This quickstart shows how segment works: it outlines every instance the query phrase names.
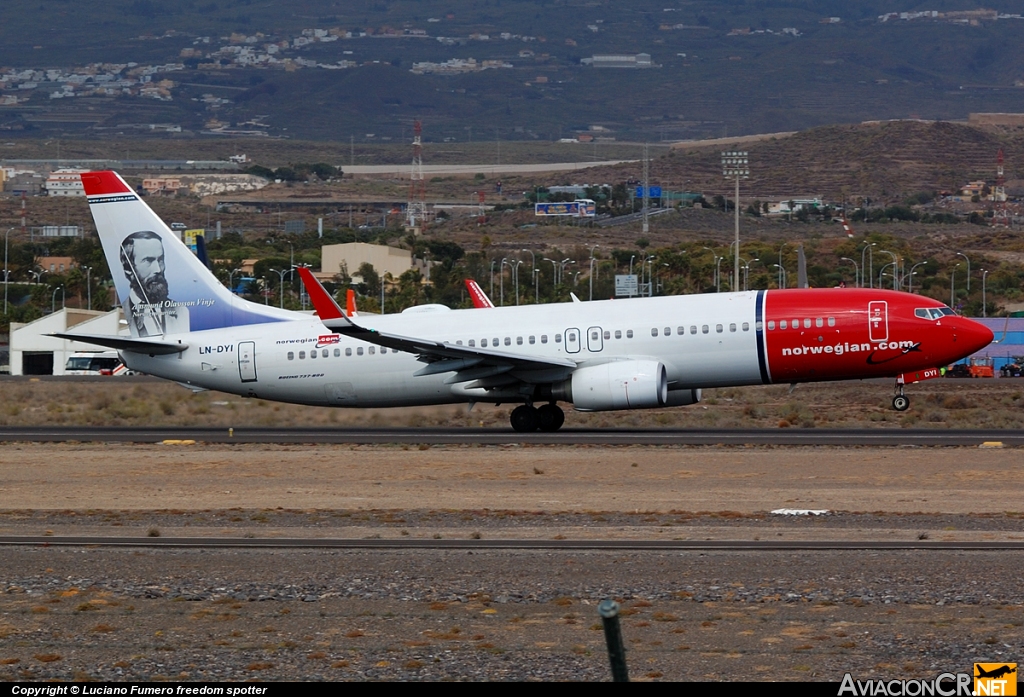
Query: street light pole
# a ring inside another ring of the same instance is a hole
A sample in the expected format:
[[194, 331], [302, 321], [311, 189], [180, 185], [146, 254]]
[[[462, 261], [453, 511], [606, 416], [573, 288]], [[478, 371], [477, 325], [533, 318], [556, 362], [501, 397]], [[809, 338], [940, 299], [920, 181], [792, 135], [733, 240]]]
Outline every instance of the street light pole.
[[54, 290], [51, 296], [51, 315], [55, 310], [55, 296], [58, 290], [60, 290], [62, 294], [62, 310], [65, 305], [65, 296], [63, 283], [56, 288]]
[[859, 279], [859, 268], [856, 261], [850, 258], [845, 257], [841, 257], [841, 261], [842, 260], [848, 261], [854, 264], [855, 268], [855, 287], [859, 286], [858, 285]]
[[739, 288], [740, 253], [739, 248], [740, 244], [739, 223], [739, 187], [740, 177], [749, 178], [749, 166], [748, 153], [744, 151], [727, 151], [722, 153], [723, 177], [735, 176], [735, 242], [736, 247], [734, 261], [733, 291]]
[[4, 314], [6, 315], [8, 311], [8, 291], [9, 281], [8, 258], [8, 236], [15, 228], [11, 227], [5, 232], [4, 259]]
[[284, 287], [283, 282], [284, 275], [285, 275], [291, 272], [290, 270], [283, 270], [269, 269], [270, 271], [278, 274], [280, 281], [279, 285], [280, 287], [280, 308], [284, 309], [283, 308]]
[[504, 268], [508, 262], [507, 263], [507, 258], [501, 258], [501, 264], [499, 270], [500, 301], [500, 306], [503, 307], [503, 290]]
[[537, 285], [536, 280], [537, 276], [535, 272], [536, 270], [536, 262], [535, 255], [533, 251], [528, 249], [523, 249], [520, 251], [525, 251], [531, 254], [531, 268], [532, 274], [535, 280], [535, 304], [539, 304], [539, 289]]
[[967, 278], [966, 289], [969, 293], [970, 289], [970, 275], [971, 277], [970, 268], [970, 260], [964, 253], [958, 252], [956, 254], [963, 257], [967, 262]]
[[988, 271], [982, 268], [983, 276], [983, 302], [982, 306], [983, 314], [983, 318], [987, 318], [987, 309], [986, 286], [986, 279]]
[[592, 301], [593, 299], [594, 267], [595, 258], [594, 251], [599, 245], [594, 245], [590, 251], [589, 285], [589, 300]]
[[876, 246], [876, 243], [867, 243], [863, 249], [862, 247], [862, 259], [860, 267], [861, 269], [861, 280], [860, 287], [864, 287], [864, 280], [866, 276], [870, 283], [872, 283], [871, 274], [869, 270], [867, 274], [865, 271], [869, 268], [865, 263], [865, 253], [869, 252], [870, 248]]
[[87, 266], [82, 266], [86, 270], [87, 276], [87, 288], [88, 306], [88, 310], [92, 311], [91, 310], [91, 267]]
[[959, 264], [955, 264], [953, 268], [951, 275], [951, 297], [950, 308], [953, 308], [955, 304], [955, 272]]
[[923, 265], [927, 263], [927, 261], [923, 261], [913, 265], [910, 272], [907, 277], [908, 279], [908, 293], [912, 293], [912, 276], [915, 275], [915, 269], [919, 266]]

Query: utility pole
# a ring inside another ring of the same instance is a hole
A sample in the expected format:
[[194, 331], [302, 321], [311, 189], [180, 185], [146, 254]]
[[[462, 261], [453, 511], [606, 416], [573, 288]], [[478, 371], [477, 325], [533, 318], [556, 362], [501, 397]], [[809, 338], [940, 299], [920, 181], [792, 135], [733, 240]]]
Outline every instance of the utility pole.
[[643, 197], [642, 204], [642, 232], [646, 235], [649, 231], [649, 213], [648, 209], [649, 199], [649, 152], [648, 145], [645, 141], [643, 152], [643, 172], [642, 193]]

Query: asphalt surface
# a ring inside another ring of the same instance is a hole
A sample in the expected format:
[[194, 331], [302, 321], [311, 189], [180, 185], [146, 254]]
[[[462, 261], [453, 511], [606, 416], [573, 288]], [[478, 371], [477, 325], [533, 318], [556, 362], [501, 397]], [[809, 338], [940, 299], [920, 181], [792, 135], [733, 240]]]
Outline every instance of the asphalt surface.
[[0, 546], [72, 547], [83, 546], [100, 548], [129, 547], [157, 549], [178, 548], [235, 548], [429, 550], [544, 550], [561, 551], [584, 550], [606, 551], [623, 550], [637, 551], [710, 550], [733, 551], [845, 551], [932, 550], [941, 551], [1024, 550], [1024, 541], [941, 541], [919, 540], [888, 541], [868, 540], [794, 540], [790, 541], [728, 540], [681, 541], [677, 540], [551, 540], [527, 539], [503, 540], [455, 539], [376, 539], [288, 538], [261, 539], [247, 538], [180, 537], [170, 538], [86, 536], [1, 536]]
[[509, 429], [455, 428], [223, 428], [76, 427], [0, 427], [0, 442], [118, 442], [151, 443], [187, 440], [206, 443], [277, 444], [312, 443], [335, 444], [465, 444], [498, 445], [511, 443], [565, 445], [682, 445], [874, 446], [980, 446], [986, 443], [1000, 443], [1008, 447], [1024, 446], [1024, 430], [870, 429], [724, 429], [707, 430], [687, 429], [564, 429], [555, 433], [516, 433]]

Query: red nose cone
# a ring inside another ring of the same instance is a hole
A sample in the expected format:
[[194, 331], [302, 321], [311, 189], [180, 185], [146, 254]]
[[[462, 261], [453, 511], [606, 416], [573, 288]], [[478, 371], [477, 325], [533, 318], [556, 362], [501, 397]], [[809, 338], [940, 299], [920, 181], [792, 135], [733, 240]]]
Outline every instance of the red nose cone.
[[977, 352], [989, 345], [994, 340], [994, 334], [989, 328], [979, 323], [966, 319], [961, 319], [956, 328], [958, 337], [963, 343], [963, 348], [971, 353]]

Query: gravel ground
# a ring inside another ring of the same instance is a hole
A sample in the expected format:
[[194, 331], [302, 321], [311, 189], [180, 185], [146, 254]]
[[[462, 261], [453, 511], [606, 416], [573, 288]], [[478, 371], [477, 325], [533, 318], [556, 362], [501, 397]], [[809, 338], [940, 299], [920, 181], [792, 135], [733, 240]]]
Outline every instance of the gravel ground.
[[[1024, 586], [1018, 552], [891, 551], [727, 552], [215, 550], [0, 547], [0, 680], [606, 680], [610, 674], [595, 606], [606, 597], [620, 600], [631, 677], [648, 680], [841, 680], [843, 675], [898, 679], [969, 670], [977, 660], [1015, 661], [1024, 642]], [[9, 444], [0, 449], [0, 534], [146, 536], [500, 538], [996, 540], [1024, 538], [1024, 517], [1013, 493], [1021, 482], [1018, 450], [964, 448], [479, 448], [158, 446]], [[778, 507], [830, 508], [827, 516], [791, 518], [768, 513]]]
[[0, 679], [377, 680], [602, 680], [609, 676], [595, 605], [605, 597], [617, 597], [625, 608], [623, 624], [632, 678], [656, 680], [840, 680], [846, 671], [860, 677], [929, 677], [943, 671], [966, 671], [975, 660], [1016, 661], [1024, 635], [1024, 593], [1017, 554], [980, 552], [650, 553], [453, 552], [323, 552], [84, 550], [48, 548], [4, 550], [4, 579], [0, 587]]

